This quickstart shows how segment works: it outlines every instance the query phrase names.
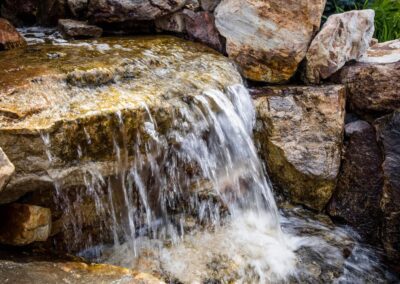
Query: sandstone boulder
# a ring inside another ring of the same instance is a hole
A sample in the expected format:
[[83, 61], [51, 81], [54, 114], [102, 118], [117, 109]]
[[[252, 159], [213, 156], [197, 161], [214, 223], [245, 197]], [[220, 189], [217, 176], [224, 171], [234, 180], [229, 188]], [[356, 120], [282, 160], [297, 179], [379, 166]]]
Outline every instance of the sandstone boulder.
[[58, 22], [58, 28], [62, 35], [63, 34], [65, 37], [70, 38], [96, 38], [101, 36], [103, 31], [102, 29], [96, 26], [92, 25], [90, 25], [86, 22], [68, 19], [60, 19]]
[[1, 148], [0, 149], [0, 191], [3, 189], [8, 182], [15, 170], [15, 169], [14, 165], [10, 162], [8, 158]]
[[4, 205], [0, 207], [0, 243], [11, 245], [26, 245], [38, 241], [46, 241], [50, 234], [51, 230], [51, 213], [49, 209], [37, 206], [24, 204], [12, 203], [14, 204]]
[[381, 202], [381, 207], [383, 211], [384, 218], [382, 232], [382, 241], [389, 259], [398, 264], [400, 260], [400, 130], [400, 111], [396, 111], [392, 114], [376, 120], [375, 126], [377, 130], [377, 134], [383, 150], [384, 157], [384, 161], [382, 166], [383, 170], [384, 180], [383, 194]]
[[12, 25], [10, 22], [5, 19], [1, 18], [0, 19], [0, 51], [14, 48], [19, 47], [26, 45], [26, 41], [25, 40]]
[[230, 58], [237, 62], [246, 78], [257, 81], [264, 81], [274, 83], [280, 83], [289, 80], [297, 70], [297, 66], [303, 59], [314, 34], [319, 28], [322, 14], [326, 1], [322, 0], [291, 0], [287, 1], [275, 0], [269, 1], [247, 0], [223, 0], [215, 10], [216, 26], [220, 33], [226, 38], [227, 44], [226, 50]]
[[134, 21], [149, 21], [171, 13], [177, 11], [185, 5], [186, 1], [182, 0], [166, 1], [162, 0], [154, 1], [147, 0], [131, 1], [107, 0], [109, 1], [101, 0], [93, 0], [89, 2], [88, 13], [92, 20], [97, 23], [108, 23]]
[[286, 194], [294, 202], [302, 204], [317, 210], [322, 210], [328, 202], [331, 197], [336, 185], [336, 180], [339, 172], [343, 130], [344, 126], [345, 91], [343, 86], [332, 85], [321, 87], [301, 87], [293, 86], [271, 87], [262, 88], [254, 93], [258, 96], [255, 100], [257, 115], [257, 122], [255, 132], [255, 138], [260, 147], [261, 154], [266, 162], [269, 174], [274, 184]]
[[369, 49], [364, 57], [353, 63], [349, 63], [333, 76], [332, 80], [335, 82], [345, 84], [348, 92], [348, 104], [351, 110], [362, 116], [377, 115], [386, 114], [400, 108], [400, 40], [397, 40], [388, 42], [376, 44]]
[[346, 135], [343, 158], [337, 186], [332, 198], [328, 207], [328, 213], [332, 216], [340, 218], [353, 226], [366, 238], [375, 243], [379, 242], [379, 228], [382, 222], [382, 213], [380, 207], [380, 201], [382, 194], [383, 181], [382, 164], [382, 155], [376, 140], [376, 134], [374, 128], [368, 123], [361, 120], [347, 124], [345, 128], [345, 135]]
[[319, 83], [320, 81], [329, 77], [345, 65], [345, 63], [351, 60], [356, 60], [362, 57], [368, 48], [374, 33], [374, 20], [375, 12], [372, 10], [360, 10], [331, 15], [318, 34], [313, 40], [307, 52], [306, 61], [305, 80], [310, 83]]

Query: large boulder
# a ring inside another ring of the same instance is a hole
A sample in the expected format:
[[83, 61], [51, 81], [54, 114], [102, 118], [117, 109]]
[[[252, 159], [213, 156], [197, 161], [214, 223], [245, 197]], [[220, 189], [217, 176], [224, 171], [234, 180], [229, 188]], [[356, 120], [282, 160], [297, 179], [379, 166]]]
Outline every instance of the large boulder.
[[78, 38], [96, 38], [101, 36], [103, 31], [102, 29], [96, 26], [92, 25], [90, 25], [86, 22], [68, 19], [60, 19], [58, 22], [58, 28], [61, 33], [64, 37], [77, 39]]
[[362, 116], [377, 115], [386, 114], [400, 108], [400, 97], [399, 93], [400, 87], [400, 39], [388, 42], [376, 44], [371, 47], [363, 57], [356, 62], [350, 63], [345, 66], [331, 78], [335, 82], [345, 84], [347, 88], [349, 108], [353, 111]]
[[89, 0], [67, 0], [67, 2], [69, 9], [75, 18], [83, 18], [87, 15], [88, 5]]
[[235, 60], [241, 68], [244, 76], [252, 80], [279, 83], [289, 80], [297, 70], [298, 65], [304, 58], [308, 47], [314, 34], [319, 28], [322, 14], [326, 1], [324, 0], [301, 1], [295, 0], [284, 1], [280, 0], [265, 1], [253, 0], [223, 0], [215, 10], [216, 26], [220, 33], [226, 38], [227, 44], [226, 48], [229, 57]]
[[341, 219], [352, 225], [367, 239], [375, 243], [379, 242], [379, 228], [382, 222], [382, 213], [380, 207], [380, 200], [382, 195], [383, 181], [383, 175], [381, 166], [383, 161], [381, 152], [376, 139], [376, 135], [374, 127], [362, 120], [349, 123], [345, 127], [345, 142], [343, 158], [337, 186], [327, 210], [330, 215]]
[[382, 232], [382, 241], [388, 256], [394, 263], [397, 263], [397, 269], [400, 271], [398, 264], [400, 260], [400, 130], [400, 111], [395, 111], [394, 113], [379, 119], [375, 122], [378, 138], [383, 150], [384, 157], [384, 161], [382, 166], [384, 175], [384, 181], [383, 194], [381, 204], [384, 216]]
[[56, 26], [59, 19], [63, 19], [68, 18], [69, 14], [69, 10], [67, 0], [40, 0], [39, 5], [37, 17], [37, 21], [40, 25], [49, 26]]
[[0, 206], [0, 243], [10, 245], [18, 245], [16, 246], [26, 245], [38, 241], [46, 241], [50, 234], [51, 230], [51, 211], [47, 208], [25, 204], [12, 203], [14, 204], [11, 204]]
[[344, 127], [345, 90], [343, 86], [332, 85], [321, 87], [308, 87], [294, 86], [268, 87], [260, 89], [253, 93], [258, 96], [255, 100], [257, 115], [257, 121], [255, 133], [255, 138], [260, 147], [261, 155], [265, 159], [270, 177], [275, 184], [289, 196], [291, 200], [317, 210], [322, 210], [328, 202], [335, 188], [340, 165], [340, 161], [343, 131]]
[[362, 57], [368, 48], [374, 33], [374, 20], [375, 12], [372, 10], [360, 10], [331, 15], [318, 34], [313, 40], [307, 52], [306, 59], [305, 76], [305, 80], [310, 83], [319, 83], [320, 81], [329, 77], [345, 65], [345, 63], [351, 60], [356, 60]]
[[93, 0], [89, 2], [88, 11], [90, 17], [94, 22], [99, 23], [130, 22], [128, 21], [145, 21], [154, 20], [160, 17], [176, 11], [183, 7], [187, 1], [183, 0], [166, 1], [162, 0], [157, 1], [143, 0], [136, 1], [128, 0], [130, 1], [108, 0]]
[[2, 50], [6, 50], [26, 45], [26, 41], [25, 40], [8, 20], [1, 18], [0, 19], [0, 51]]
[[17, 26], [32, 25], [36, 23], [39, 3], [39, 0], [5, 0], [0, 2], [0, 11], [1, 16], [7, 19]]
[[1, 148], [0, 149], [0, 192], [5, 187], [15, 170], [15, 168]]

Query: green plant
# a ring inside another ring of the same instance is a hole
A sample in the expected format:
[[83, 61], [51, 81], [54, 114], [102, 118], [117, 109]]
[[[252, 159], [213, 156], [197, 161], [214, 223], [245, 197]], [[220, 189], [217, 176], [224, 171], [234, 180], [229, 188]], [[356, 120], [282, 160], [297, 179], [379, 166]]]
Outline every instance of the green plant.
[[325, 19], [332, 14], [336, 13], [340, 13], [351, 10], [372, 9], [375, 11], [375, 37], [381, 42], [395, 39], [400, 38], [400, 0], [328, 0], [327, 3], [324, 14], [324, 19]]

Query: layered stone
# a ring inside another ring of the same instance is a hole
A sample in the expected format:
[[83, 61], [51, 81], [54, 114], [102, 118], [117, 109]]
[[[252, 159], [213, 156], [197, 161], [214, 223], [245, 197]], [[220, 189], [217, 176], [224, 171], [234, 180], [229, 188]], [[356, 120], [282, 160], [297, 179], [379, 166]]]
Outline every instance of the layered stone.
[[255, 100], [257, 112], [257, 121], [255, 133], [255, 138], [260, 147], [261, 154], [266, 162], [269, 175], [276, 186], [287, 195], [293, 202], [302, 204], [317, 210], [322, 210], [328, 202], [335, 188], [339, 170], [344, 123], [345, 91], [344, 86], [332, 85], [321, 87], [285, 86], [279, 87], [266, 87], [253, 92], [257, 96]]
[[345, 66], [332, 77], [332, 81], [346, 85], [348, 92], [348, 104], [351, 110], [362, 116], [374, 116], [386, 114], [400, 108], [400, 97], [399, 93], [400, 85], [400, 39], [388, 42], [376, 44], [369, 48], [367, 52], [358, 62], [350, 63]]
[[327, 210], [330, 215], [344, 220], [349, 224], [356, 228], [366, 239], [375, 243], [379, 242], [379, 228], [382, 222], [382, 212], [380, 206], [380, 202], [382, 194], [383, 180], [383, 175], [381, 166], [383, 161], [381, 152], [376, 139], [375, 128], [365, 121], [360, 120], [346, 124], [345, 131], [346, 137], [345, 141], [343, 158], [337, 186]]
[[305, 81], [312, 83], [319, 83], [323, 80], [329, 77], [345, 65], [346, 62], [359, 59], [364, 55], [368, 48], [374, 33], [374, 20], [375, 12], [372, 10], [360, 10], [347, 12], [330, 16], [324, 25], [321, 30], [313, 40], [307, 52], [306, 59], [305, 76]]
[[247, 0], [225, 0], [219, 4], [214, 13], [216, 18], [216, 26], [220, 33], [226, 38], [227, 44], [226, 49], [229, 57], [235, 60], [241, 68], [244, 76], [248, 79], [273, 83], [281, 83], [290, 79], [296, 71], [299, 63], [303, 60], [313, 36], [319, 27], [326, 0], [298, 1], [294, 0], [286, 1], [277, 0], [269, 1]]

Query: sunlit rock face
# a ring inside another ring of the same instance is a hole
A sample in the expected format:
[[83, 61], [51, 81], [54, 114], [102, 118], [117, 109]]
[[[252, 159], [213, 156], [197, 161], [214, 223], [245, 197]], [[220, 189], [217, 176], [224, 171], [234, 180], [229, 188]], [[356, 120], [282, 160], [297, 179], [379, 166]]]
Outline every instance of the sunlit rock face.
[[400, 98], [399, 94], [400, 84], [400, 39], [388, 42], [375, 44], [367, 50], [367, 52], [358, 62], [350, 63], [345, 66], [333, 76], [332, 80], [346, 85], [348, 92], [348, 103], [350, 108], [359, 115], [366, 117], [384, 114], [400, 108]]
[[0, 149], [0, 191], [4, 188], [10, 179], [15, 170], [15, 168], [1, 148]]
[[[57, 46], [53, 45], [32, 46], [23, 56], [21, 52], [16, 50], [0, 54], [0, 65], [4, 67], [0, 72], [0, 144], [16, 168], [16, 173], [0, 196], [1, 203], [9, 202], [18, 198], [26, 192], [54, 187], [54, 180], [61, 187], [82, 185], [84, 172], [94, 163], [102, 176], [108, 176], [116, 172], [117, 166], [115, 145], [127, 144], [128, 153], [120, 153], [129, 160], [138, 136], [145, 140], [152, 135], [151, 129], [146, 129], [150, 116], [157, 122], [158, 131], [162, 134], [169, 128], [179, 109], [179, 105], [208, 89], [222, 90], [226, 87], [242, 81], [232, 62], [204, 46], [169, 37], [160, 38], [118, 39], [102, 40], [96, 43], [84, 42]], [[125, 127], [121, 131], [121, 119]]]
[[360, 11], [352, 11], [330, 16], [318, 34], [313, 40], [307, 52], [306, 59], [305, 81], [312, 83], [319, 83], [320, 81], [329, 77], [345, 65], [345, 63], [351, 60], [356, 60], [361, 58], [367, 50], [371, 41], [374, 31], [374, 20], [375, 12], [372, 10], [362, 10]]
[[395, 263], [397, 270], [400, 270], [399, 264], [400, 256], [400, 179], [400, 130], [400, 112], [396, 110], [393, 114], [382, 117], [375, 122], [375, 126], [377, 130], [378, 139], [383, 149], [384, 159], [382, 167], [383, 171], [384, 181], [383, 194], [381, 202], [381, 206], [383, 211], [384, 217], [382, 233], [382, 241], [389, 258]]
[[260, 147], [261, 154], [267, 163], [268, 173], [274, 183], [289, 196], [292, 201], [303, 204], [313, 209], [322, 210], [330, 199], [335, 188], [337, 176], [339, 171], [344, 122], [345, 91], [343, 86], [337, 85], [320, 87], [299, 87], [293, 86], [267, 87], [253, 91], [257, 97], [255, 101], [257, 112], [257, 121], [255, 133], [255, 138]]
[[269, 1], [247, 0], [226, 0], [221, 2], [215, 10], [216, 26], [219, 31], [227, 40], [227, 54], [238, 63], [245, 77], [253, 80], [279, 83], [289, 80], [297, 69], [298, 64], [302, 61], [313, 36], [319, 28], [322, 14], [326, 1], [322, 0], [293, 0], [287, 1], [277, 0]]

